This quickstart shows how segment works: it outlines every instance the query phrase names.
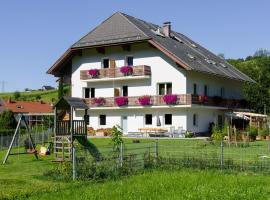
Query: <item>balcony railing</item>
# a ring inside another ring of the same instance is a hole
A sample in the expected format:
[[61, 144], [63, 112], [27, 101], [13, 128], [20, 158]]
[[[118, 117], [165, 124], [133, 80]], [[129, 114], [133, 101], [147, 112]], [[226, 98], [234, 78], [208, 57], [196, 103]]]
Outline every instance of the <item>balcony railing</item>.
[[120, 68], [111, 68], [99, 69], [99, 73], [98, 76], [94, 77], [88, 74], [88, 70], [81, 70], [80, 73], [80, 79], [83, 80], [96, 80], [110, 78], [117, 78], [134, 77], [151, 76], [151, 70], [150, 66], [142, 65], [138, 66], [133, 66], [133, 73], [127, 76], [120, 71]]
[[115, 100], [116, 97], [96, 98], [85, 99], [86, 103], [88, 104], [90, 108], [103, 107], [121, 107], [146, 106], [144, 107], [151, 106], [169, 106], [190, 105], [212, 106], [218, 107], [233, 108], [247, 108], [247, 104], [245, 100], [227, 99], [219, 97], [206, 97], [190, 94], [179, 94], [181, 95], [176, 95], [177, 99], [175, 103], [169, 104], [164, 101], [164, 95], [156, 95], [150, 96], [150, 101], [149, 105], [142, 105], [139, 101], [140, 96], [133, 96], [125, 97], [123, 98], [127, 98], [127, 104], [122, 106], [119, 106]]
[[57, 136], [64, 135], [70, 135], [72, 131], [72, 134], [75, 135], [86, 135], [86, 130], [87, 126], [85, 121], [83, 120], [73, 120], [72, 130], [71, 129], [71, 124], [70, 120], [66, 120], [64, 121], [57, 121], [56, 124], [55, 129], [55, 133]]

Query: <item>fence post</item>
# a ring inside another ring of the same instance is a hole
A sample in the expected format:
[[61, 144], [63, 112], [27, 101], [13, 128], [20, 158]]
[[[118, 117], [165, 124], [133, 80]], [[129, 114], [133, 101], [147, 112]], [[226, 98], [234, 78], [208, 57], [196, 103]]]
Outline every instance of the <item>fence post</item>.
[[155, 161], [157, 164], [158, 158], [158, 140], [156, 140], [155, 143]]
[[73, 177], [73, 181], [76, 180], [76, 154], [74, 146], [72, 149], [72, 165]]
[[120, 145], [120, 165], [122, 168], [123, 164], [123, 142], [121, 142]]
[[224, 164], [224, 143], [222, 138], [220, 146], [221, 148], [220, 162], [220, 167], [222, 171]]

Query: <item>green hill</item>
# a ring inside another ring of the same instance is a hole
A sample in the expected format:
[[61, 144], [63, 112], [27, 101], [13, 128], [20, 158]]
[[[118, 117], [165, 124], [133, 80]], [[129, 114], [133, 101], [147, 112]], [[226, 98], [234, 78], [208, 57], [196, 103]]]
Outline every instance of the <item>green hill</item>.
[[[24, 92], [20, 92], [20, 97], [17, 99], [20, 100], [28, 101], [41, 100], [47, 102], [55, 102], [58, 98], [58, 90], [51, 90], [49, 91], [38, 91]], [[8, 98], [14, 99], [14, 92], [10, 93], [0, 93], [0, 98], [4, 99], [5, 100], [10, 99]]]

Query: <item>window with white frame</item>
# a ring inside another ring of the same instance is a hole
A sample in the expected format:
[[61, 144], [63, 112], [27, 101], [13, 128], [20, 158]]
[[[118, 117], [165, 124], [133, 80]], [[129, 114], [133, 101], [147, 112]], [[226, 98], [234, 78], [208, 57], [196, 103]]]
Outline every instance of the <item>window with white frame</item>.
[[152, 125], [152, 114], [146, 114], [145, 117], [145, 125]]
[[83, 88], [83, 97], [86, 98], [94, 98], [95, 96], [95, 88]]
[[172, 94], [172, 83], [158, 83], [158, 95], [161, 95]]

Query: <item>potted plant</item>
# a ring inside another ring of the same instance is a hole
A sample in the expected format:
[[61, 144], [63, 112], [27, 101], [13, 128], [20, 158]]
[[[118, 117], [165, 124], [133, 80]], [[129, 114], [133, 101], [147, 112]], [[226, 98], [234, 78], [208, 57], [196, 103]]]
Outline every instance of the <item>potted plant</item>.
[[87, 71], [87, 74], [91, 76], [93, 78], [97, 78], [99, 74], [99, 70], [97, 69], [91, 69]]
[[138, 100], [139, 104], [143, 106], [150, 105], [151, 103], [151, 96], [145, 95], [146, 96], [142, 96], [138, 98]]
[[115, 104], [118, 106], [124, 106], [128, 104], [128, 98], [125, 96], [121, 96], [123, 97], [116, 97], [115, 100]]
[[208, 97], [205, 95], [199, 95], [199, 101], [200, 103], [204, 103], [208, 102]]
[[133, 68], [130, 66], [124, 66], [120, 68], [120, 72], [126, 76], [132, 75], [133, 73]]
[[168, 95], [164, 95], [163, 98], [164, 102], [168, 105], [175, 105], [177, 102], [177, 95], [171, 94], [166, 94]]
[[92, 104], [97, 106], [101, 106], [105, 104], [106, 102], [105, 98], [101, 97], [97, 98], [93, 98], [92, 100]]

